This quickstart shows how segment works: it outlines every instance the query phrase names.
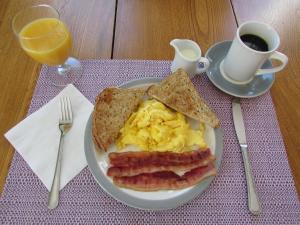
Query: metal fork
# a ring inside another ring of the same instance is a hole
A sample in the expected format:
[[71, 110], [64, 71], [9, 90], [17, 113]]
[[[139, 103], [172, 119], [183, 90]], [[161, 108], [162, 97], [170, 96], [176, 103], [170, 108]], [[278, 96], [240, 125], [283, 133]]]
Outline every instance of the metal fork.
[[61, 98], [60, 99], [60, 111], [59, 124], [59, 128], [61, 132], [58, 152], [57, 157], [55, 172], [50, 192], [48, 198], [48, 207], [49, 209], [53, 209], [57, 207], [59, 200], [60, 179], [61, 171], [61, 165], [63, 149], [63, 138], [65, 134], [69, 131], [72, 125], [72, 115], [71, 102], [69, 97], [63, 97]]

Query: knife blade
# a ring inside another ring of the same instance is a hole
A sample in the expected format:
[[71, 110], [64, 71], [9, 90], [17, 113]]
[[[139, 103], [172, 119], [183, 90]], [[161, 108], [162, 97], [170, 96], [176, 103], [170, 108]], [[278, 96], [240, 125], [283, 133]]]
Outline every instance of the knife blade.
[[248, 203], [248, 207], [251, 213], [255, 215], [259, 215], [260, 214], [262, 210], [261, 209], [260, 202], [257, 194], [255, 185], [252, 174], [252, 171], [248, 154], [248, 145], [247, 147], [245, 128], [242, 112], [239, 99], [233, 99], [232, 104], [232, 109], [234, 126], [241, 150], [243, 158], [244, 165], [246, 177], [247, 185]]
[[236, 133], [238, 138], [239, 144], [248, 144], [246, 143], [246, 139], [245, 128], [243, 118], [241, 107], [239, 101], [239, 99], [233, 99], [232, 105], [233, 117], [234, 125]]

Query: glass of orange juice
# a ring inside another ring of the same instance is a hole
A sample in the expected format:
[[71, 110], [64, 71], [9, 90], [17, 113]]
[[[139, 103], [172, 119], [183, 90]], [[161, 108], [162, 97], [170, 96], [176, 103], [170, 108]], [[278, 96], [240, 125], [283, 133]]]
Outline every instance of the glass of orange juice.
[[65, 24], [60, 19], [58, 11], [54, 8], [48, 5], [36, 5], [23, 9], [14, 16], [12, 23], [13, 30], [16, 35], [23, 50], [31, 57], [35, 60], [43, 64], [47, 64], [49, 66], [55, 66], [55, 73], [48, 77], [52, 83], [57, 86], [64, 86], [70, 83], [73, 83], [81, 77], [82, 73], [82, 67], [79, 61], [73, 57], [69, 57], [71, 52], [72, 42], [71, 36], [69, 31]]

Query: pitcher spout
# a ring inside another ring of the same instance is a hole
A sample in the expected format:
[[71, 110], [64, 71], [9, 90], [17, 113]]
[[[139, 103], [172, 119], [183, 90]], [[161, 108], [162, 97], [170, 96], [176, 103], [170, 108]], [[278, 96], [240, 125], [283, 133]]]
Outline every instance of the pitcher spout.
[[172, 39], [174, 40], [170, 41], [170, 45], [174, 48], [176, 52], [179, 51], [178, 44], [181, 40], [179, 39]]

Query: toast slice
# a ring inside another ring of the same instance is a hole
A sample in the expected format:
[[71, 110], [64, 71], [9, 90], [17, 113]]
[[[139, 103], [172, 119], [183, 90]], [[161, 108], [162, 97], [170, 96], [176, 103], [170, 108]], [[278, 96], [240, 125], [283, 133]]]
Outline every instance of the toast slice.
[[163, 103], [169, 107], [191, 118], [205, 123], [213, 127], [218, 127], [220, 122], [215, 113], [209, 107], [205, 102], [203, 98], [199, 95], [187, 74], [183, 69], [179, 69], [170, 75], [160, 83], [152, 86], [147, 90], [147, 94], [151, 97]]
[[93, 140], [97, 150], [101, 151], [102, 150], [107, 151], [108, 147], [115, 141], [118, 136], [120, 130], [124, 125], [131, 113], [135, 111], [142, 100], [146, 90], [146, 88], [141, 88], [123, 89], [112, 87], [105, 89], [97, 96], [93, 112], [92, 129]]

